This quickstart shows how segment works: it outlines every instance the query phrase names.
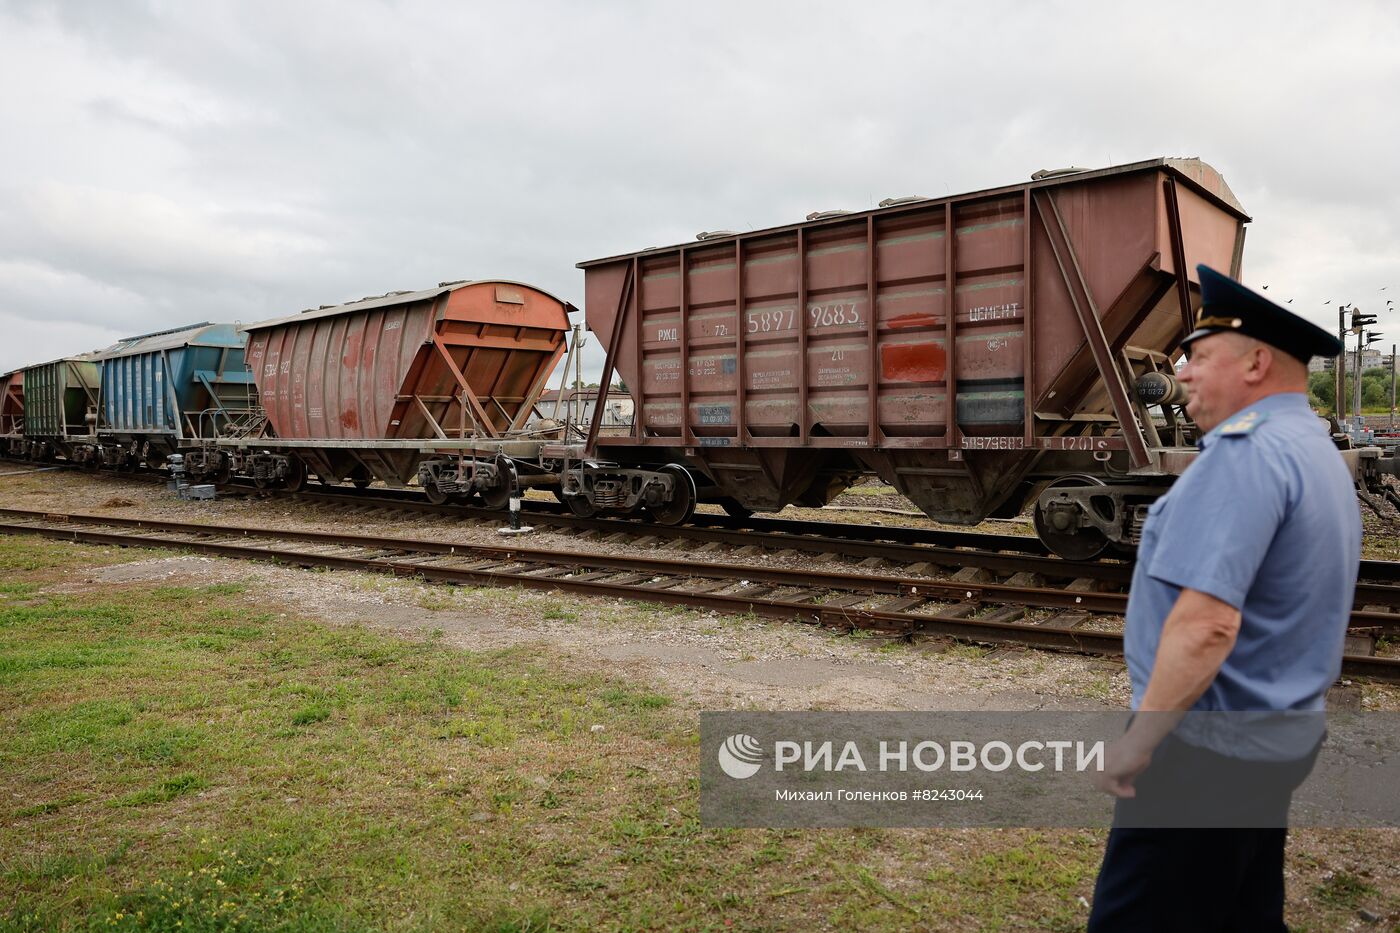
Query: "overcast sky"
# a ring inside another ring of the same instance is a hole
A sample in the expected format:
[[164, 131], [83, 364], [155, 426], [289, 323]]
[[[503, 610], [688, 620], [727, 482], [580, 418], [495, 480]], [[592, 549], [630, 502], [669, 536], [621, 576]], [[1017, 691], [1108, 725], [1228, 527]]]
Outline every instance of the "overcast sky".
[[753, 229], [795, 221], [814, 209], [873, 207], [883, 196], [949, 194], [1022, 181], [1037, 168], [1118, 164], [1161, 156], [1199, 156], [1221, 171], [1251, 216], [1244, 278], [1329, 328], [1340, 300], [1370, 311], [1400, 306], [1400, 4], [1021, 3], [511, 2], [161, 2], [0, 0], [0, 371], [106, 345], [119, 337], [202, 320], [246, 322], [448, 279], [494, 277], [526, 280], [582, 305], [581, 260], [691, 239], [698, 230]]

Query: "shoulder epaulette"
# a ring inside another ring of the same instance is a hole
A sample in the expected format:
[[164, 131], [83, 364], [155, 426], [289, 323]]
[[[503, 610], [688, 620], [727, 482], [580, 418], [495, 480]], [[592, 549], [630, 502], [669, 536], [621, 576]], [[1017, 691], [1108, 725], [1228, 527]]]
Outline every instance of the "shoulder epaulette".
[[1222, 424], [1219, 430], [1220, 436], [1233, 437], [1244, 436], [1249, 434], [1267, 419], [1268, 415], [1255, 410], [1251, 410]]

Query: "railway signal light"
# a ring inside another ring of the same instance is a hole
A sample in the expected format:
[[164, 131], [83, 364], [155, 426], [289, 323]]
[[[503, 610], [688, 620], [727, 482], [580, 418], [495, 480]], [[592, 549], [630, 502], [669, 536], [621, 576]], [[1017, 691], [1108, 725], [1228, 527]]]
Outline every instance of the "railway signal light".
[[1360, 333], [1363, 328], [1377, 321], [1376, 315], [1367, 315], [1363, 314], [1357, 309], [1353, 309], [1351, 319], [1351, 333]]
[[1369, 346], [1370, 344], [1382, 339], [1382, 334], [1370, 333], [1365, 336], [1365, 345]]

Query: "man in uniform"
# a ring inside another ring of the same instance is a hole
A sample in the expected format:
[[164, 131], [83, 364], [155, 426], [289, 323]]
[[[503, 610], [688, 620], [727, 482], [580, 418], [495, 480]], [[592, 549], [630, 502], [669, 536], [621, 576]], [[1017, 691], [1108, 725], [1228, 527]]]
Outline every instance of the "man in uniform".
[[[1314, 762], [1322, 729], [1280, 758], [1251, 749], [1244, 733], [1212, 728], [1235, 713], [1300, 711], [1320, 721], [1327, 689], [1338, 677], [1359, 564], [1360, 517], [1350, 473], [1307, 400], [1307, 363], [1313, 355], [1336, 357], [1343, 348], [1334, 336], [1204, 265], [1198, 267], [1203, 305], [1197, 327], [1183, 342], [1189, 359], [1177, 376], [1188, 393], [1187, 410], [1201, 432], [1199, 456], [1149, 512], [1136, 564], [1125, 628], [1125, 654], [1133, 689], [1134, 718], [1124, 736], [1110, 746], [1098, 785], [1119, 799], [1094, 897], [1089, 930], [1282, 930], [1283, 868], [1288, 802]], [[1216, 808], [1201, 822], [1177, 820], [1175, 826], [1230, 826], [1238, 828], [1161, 828], [1151, 807], [1183, 793], [1182, 773], [1213, 776], [1188, 785], [1194, 800]]]

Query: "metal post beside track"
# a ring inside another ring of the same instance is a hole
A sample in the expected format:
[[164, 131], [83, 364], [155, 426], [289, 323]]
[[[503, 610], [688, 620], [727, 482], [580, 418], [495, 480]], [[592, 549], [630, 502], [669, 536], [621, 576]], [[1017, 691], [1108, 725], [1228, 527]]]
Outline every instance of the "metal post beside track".
[[[1344, 423], [1346, 415], [1344, 402], [1346, 386], [1345, 376], [1346, 370], [1346, 354], [1344, 350], [1337, 358], [1335, 366], [1335, 385], [1334, 408], [1339, 430]], [[1345, 306], [1338, 308], [1339, 320], [1339, 326], [1338, 337], [1344, 348], [1347, 330], [1345, 319]]]

